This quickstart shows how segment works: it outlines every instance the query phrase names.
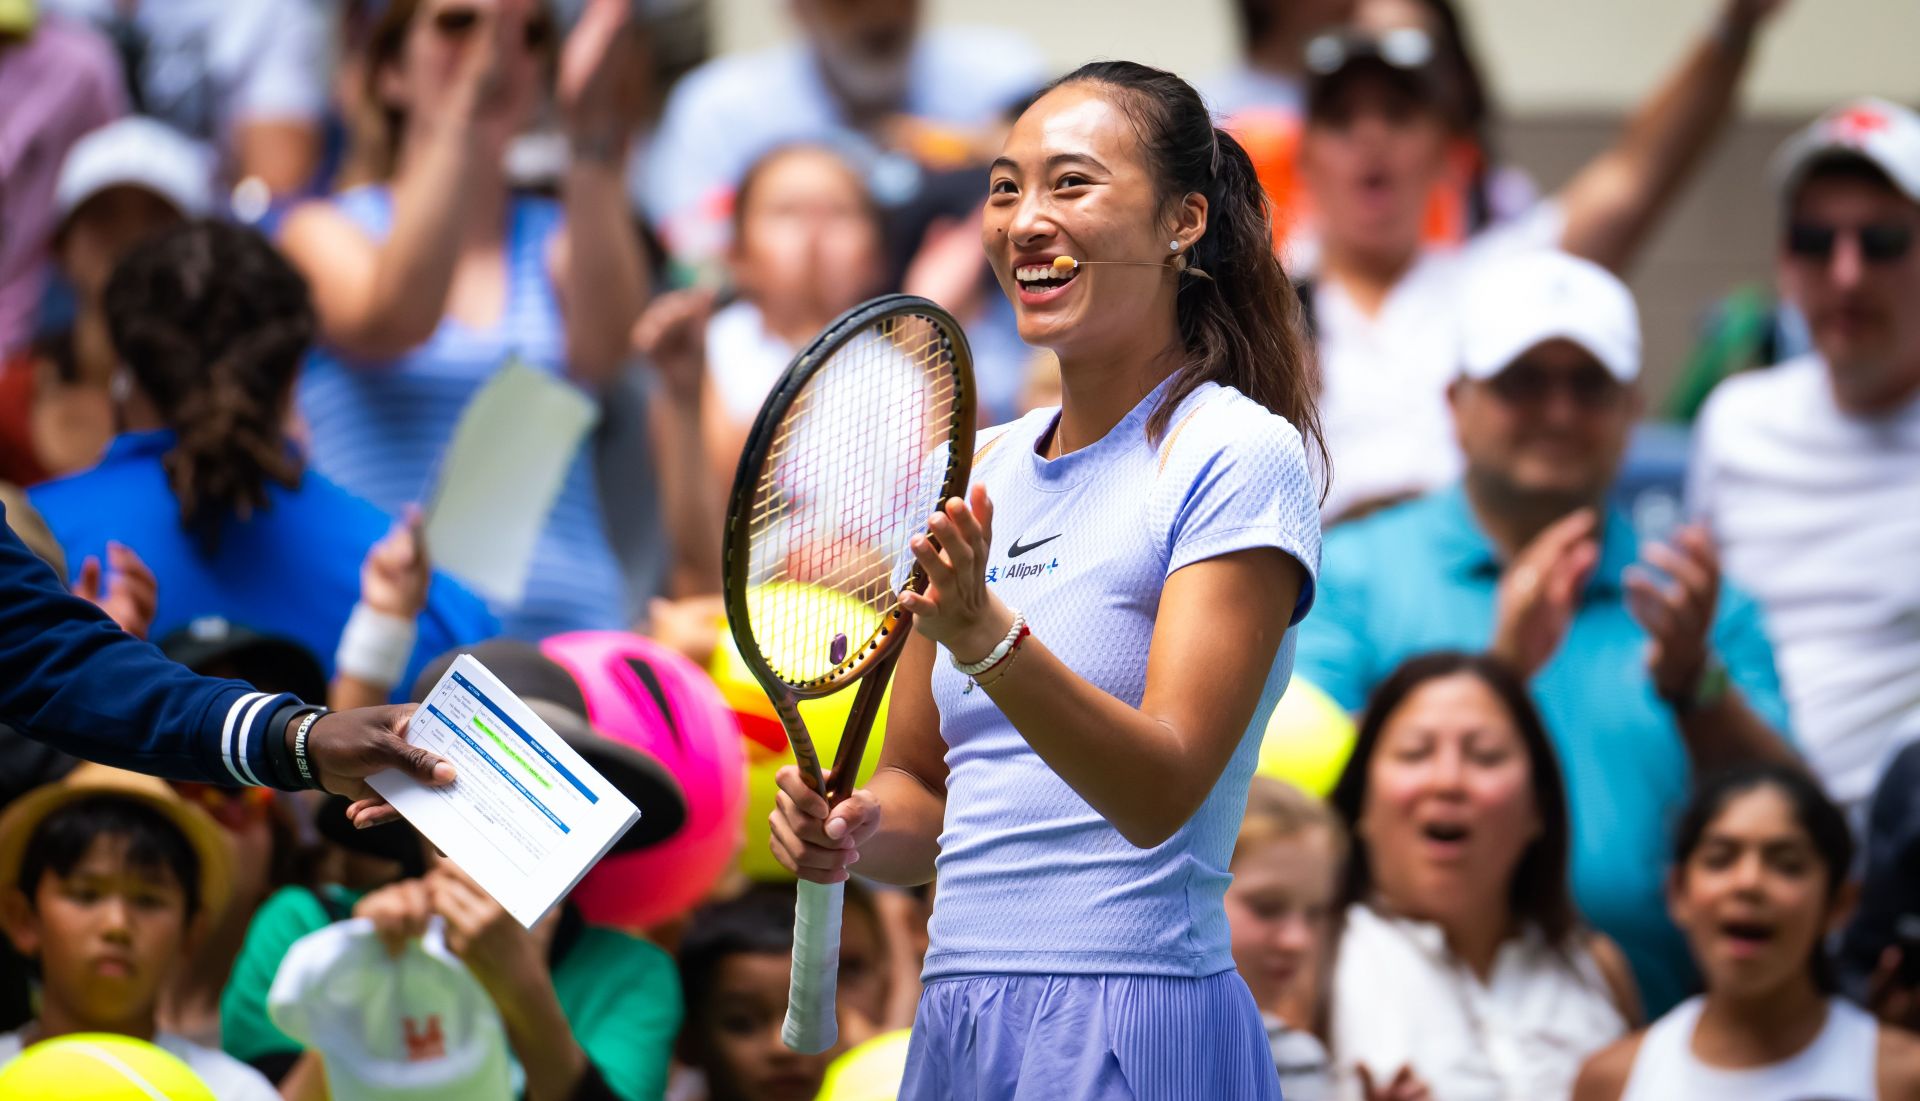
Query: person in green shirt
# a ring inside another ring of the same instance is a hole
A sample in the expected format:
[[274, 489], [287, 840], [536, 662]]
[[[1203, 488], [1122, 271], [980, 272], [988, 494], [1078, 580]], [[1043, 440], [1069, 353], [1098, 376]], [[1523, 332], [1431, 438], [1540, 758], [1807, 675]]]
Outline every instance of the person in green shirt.
[[425, 875], [362, 893], [335, 886], [313, 890], [292, 886], [272, 895], [256, 914], [222, 1001], [222, 1047], [275, 1079], [287, 1097], [322, 1097], [319, 1058], [277, 1028], [267, 1016], [266, 993], [291, 943], [349, 914], [371, 918], [382, 934], [397, 943], [420, 933], [432, 913], [448, 919], [448, 942], [492, 997], [525, 1075], [527, 1101], [604, 1097], [633, 1101], [661, 1098], [665, 1091], [671, 1050], [683, 1013], [675, 962], [662, 950], [636, 936], [585, 923], [571, 906], [563, 906], [526, 931], [455, 865], [440, 861]]

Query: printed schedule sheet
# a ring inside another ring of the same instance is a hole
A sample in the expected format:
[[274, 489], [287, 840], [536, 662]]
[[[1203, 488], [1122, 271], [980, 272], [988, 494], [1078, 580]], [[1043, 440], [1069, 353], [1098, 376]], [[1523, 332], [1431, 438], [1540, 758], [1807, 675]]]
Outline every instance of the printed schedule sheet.
[[432, 789], [393, 769], [378, 774], [368, 782], [431, 842], [477, 881], [521, 923], [529, 927], [568, 892], [638, 818], [641, 812], [471, 655], [460, 656], [412, 717], [407, 740], [450, 760], [458, 774], [453, 785]]

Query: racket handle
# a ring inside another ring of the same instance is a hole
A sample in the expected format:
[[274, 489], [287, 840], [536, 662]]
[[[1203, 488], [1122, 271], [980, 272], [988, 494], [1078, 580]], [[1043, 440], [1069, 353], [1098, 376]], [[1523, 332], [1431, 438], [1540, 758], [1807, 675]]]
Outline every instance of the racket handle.
[[844, 883], [822, 884], [801, 879], [798, 884], [788, 1012], [781, 1035], [787, 1048], [805, 1054], [818, 1054], [833, 1046], [837, 1039], [836, 1000]]

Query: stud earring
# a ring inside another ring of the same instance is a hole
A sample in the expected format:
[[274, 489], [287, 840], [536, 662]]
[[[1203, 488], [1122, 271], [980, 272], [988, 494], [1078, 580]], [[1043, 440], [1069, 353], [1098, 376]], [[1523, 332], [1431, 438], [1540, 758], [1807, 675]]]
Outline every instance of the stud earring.
[[1170, 241], [1169, 245], [1170, 251], [1175, 251], [1176, 253], [1179, 249], [1179, 242], [1177, 240]]

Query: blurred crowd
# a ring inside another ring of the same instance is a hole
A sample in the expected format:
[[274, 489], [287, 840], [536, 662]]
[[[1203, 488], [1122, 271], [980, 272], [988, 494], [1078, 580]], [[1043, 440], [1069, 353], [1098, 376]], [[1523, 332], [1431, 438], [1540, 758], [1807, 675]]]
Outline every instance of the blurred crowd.
[[[353, 830], [338, 799], [155, 781], [76, 762], [0, 729], [0, 1096], [58, 1096], [72, 1055], [40, 1040], [102, 1032], [154, 1043], [120, 1052], [158, 1077], [178, 1059], [219, 1098], [495, 1097], [765, 1101], [894, 1096], [936, 889], [851, 885], [840, 964], [840, 1046], [814, 1057], [781, 1045], [795, 889], [766, 852], [782, 729], [729, 642], [718, 597], [724, 496], [758, 407], [795, 352], [839, 312], [888, 290], [931, 297], [967, 327], [984, 427], [1056, 401], [1054, 365], [1022, 345], [979, 242], [987, 163], [1051, 71], [1017, 29], [933, 26], [918, 0], [789, 0], [792, 42], [703, 60], [704, 5], [677, 0], [0, 0], [0, 493], [7, 521], [71, 587], [184, 665], [342, 707], [423, 698], [456, 651], [472, 651], [644, 809], [641, 827], [530, 930], [402, 824]], [[1315, 346], [1327, 444], [1324, 567], [1288, 694], [1267, 731], [1226, 898], [1237, 965], [1262, 1010], [1290, 1100], [1920, 1096], [1920, 906], [1920, 114], [1875, 98], [1834, 105], [1784, 144], [1761, 188], [1775, 208], [1776, 287], [1701, 303], [1701, 339], [1672, 395], [1648, 392], [1637, 304], [1622, 280], [1733, 114], [1745, 70], [1783, 0], [1723, 0], [1616, 135], [1552, 194], [1501, 155], [1499, 114], [1455, 0], [1236, 0], [1243, 55], [1228, 72], [1186, 74], [1254, 157]], [[424, 535], [451, 438], [471, 400], [512, 363], [586, 393], [599, 413], [559, 478], [512, 599], [439, 567]], [[1684, 462], [1644, 444], [1653, 407], [1690, 440]], [[807, 712], [829, 743], [845, 701]]]

